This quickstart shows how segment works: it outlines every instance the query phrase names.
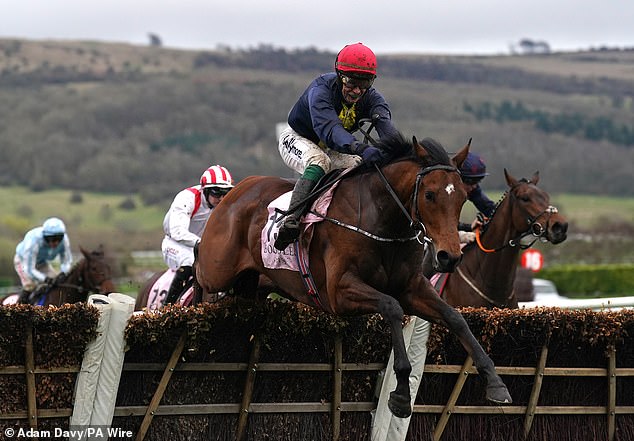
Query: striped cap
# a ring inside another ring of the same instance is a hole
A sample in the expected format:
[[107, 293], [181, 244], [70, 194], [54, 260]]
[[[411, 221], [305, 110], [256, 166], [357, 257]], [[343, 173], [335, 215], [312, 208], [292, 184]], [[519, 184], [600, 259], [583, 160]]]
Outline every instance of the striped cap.
[[228, 170], [224, 167], [219, 165], [214, 165], [205, 170], [200, 179], [200, 184], [202, 188], [209, 187], [233, 188], [233, 180], [231, 175]]

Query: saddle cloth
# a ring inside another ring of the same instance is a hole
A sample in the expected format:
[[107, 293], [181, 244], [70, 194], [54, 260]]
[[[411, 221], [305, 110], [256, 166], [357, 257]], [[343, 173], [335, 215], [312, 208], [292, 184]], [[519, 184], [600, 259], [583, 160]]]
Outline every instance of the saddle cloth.
[[[277, 210], [284, 211], [288, 209], [292, 192], [290, 191], [272, 201], [267, 207], [268, 213], [267, 221], [261, 233], [261, 256], [265, 268], [272, 269], [286, 269], [294, 271], [299, 271], [298, 259], [295, 253], [295, 248], [292, 243], [283, 251], [279, 251], [274, 247], [274, 243], [281, 225], [281, 221], [284, 216]], [[324, 219], [318, 215], [326, 216], [337, 182], [324, 193], [315, 200], [311, 207], [310, 211], [300, 219], [301, 229], [299, 244], [300, 253], [306, 256], [312, 237], [312, 226]], [[320, 214], [315, 215], [311, 211]]]
[[[155, 282], [150, 289], [146, 306], [148, 310], [156, 310], [163, 306], [172, 281], [176, 271], [168, 268]], [[182, 306], [188, 306], [192, 303], [193, 297], [193, 287], [190, 286], [180, 297], [178, 301]]]

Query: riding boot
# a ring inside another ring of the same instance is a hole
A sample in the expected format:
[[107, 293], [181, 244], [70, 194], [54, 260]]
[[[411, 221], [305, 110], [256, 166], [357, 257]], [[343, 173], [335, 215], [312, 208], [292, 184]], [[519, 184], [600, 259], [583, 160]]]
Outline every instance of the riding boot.
[[289, 208], [296, 207], [294, 211], [288, 214], [283, 224], [279, 230], [274, 245], [276, 249], [282, 251], [292, 243], [298, 239], [300, 231], [300, 219], [306, 208], [306, 204], [296, 205], [308, 196], [318, 181], [307, 179], [301, 176], [296, 183], [290, 201]]
[[193, 270], [191, 266], [180, 266], [176, 271], [167, 294], [164, 304], [171, 304], [176, 302], [182, 294], [187, 281], [193, 275]]
[[20, 304], [29, 304], [29, 298], [32, 292], [27, 290], [23, 289], [20, 294], [17, 303]]

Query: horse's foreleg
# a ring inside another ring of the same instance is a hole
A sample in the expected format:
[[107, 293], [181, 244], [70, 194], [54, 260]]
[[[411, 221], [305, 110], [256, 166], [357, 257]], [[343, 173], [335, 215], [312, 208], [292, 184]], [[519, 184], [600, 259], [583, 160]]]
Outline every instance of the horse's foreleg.
[[440, 299], [434, 291], [433, 296], [426, 296], [423, 302], [419, 297], [411, 306], [415, 314], [420, 317], [446, 326], [450, 331], [456, 335], [467, 352], [473, 359], [478, 371], [486, 380], [487, 384], [486, 391], [488, 400], [497, 403], [503, 403], [508, 404], [513, 401], [504, 383], [495, 370], [493, 362], [476, 339], [467, 324], [463, 316], [456, 310]]
[[409, 384], [409, 377], [412, 369], [409, 361], [404, 343], [402, 325], [404, 315], [403, 310], [400, 305], [394, 298], [388, 296], [384, 296], [379, 303], [379, 311], [385, 320], [387, 320], [391, 328], [392, 344], [394, 355], [394, 371], [397, 382], [396, 389], [390, 393], [388, 404], [389, 409], [396, 417], [403, 418], [409, 417], [412, 411], [411, 406], [411, 400]]
[[473, 359], [479, 373], [485, 377], [487, 383], [486, 390], [486, 398], [493, 402], [503, 404], [508, 404], [512, 403], [512, 399], [504, 383], [497, 373], [494, 364], [472, 333], [462, 315], [453, 308], [447, 305], [447, 307], [441, 309], [442, 315], [448, 327], [459, 339], [465, 349]]

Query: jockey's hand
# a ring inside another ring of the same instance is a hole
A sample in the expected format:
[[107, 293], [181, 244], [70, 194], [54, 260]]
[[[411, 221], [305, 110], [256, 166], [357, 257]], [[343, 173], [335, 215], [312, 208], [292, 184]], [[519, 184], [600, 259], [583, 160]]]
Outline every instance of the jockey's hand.
[[47, 285], [51, 286], [55, 283], [55, 279], [47, 276], [44, 281], [44, 284]]
[[62, 272], [60, 272], [57, 276], [55, 280], [56, 283], [63, 283], [65, 280], [67, 276], [66, 273]]
[[373, 164], [379, 162], [384, 159], [383, 152], [379, 149], [375, 147], [370, 146], [362, 153], [363, 163]]
[[462, 244], [467, 244], [475, 241], [475, 232], [459, 231], [458, 230], [460, 242]]
[[483, 226], [483, 222], [478, 218], [476, 218], [471, 224], [471, 230], [474, 231], [477, 229], [482, 227]]
[[356, 141], [351, 145], [351, 149], [354, 154], [361, 156], [364, 163], [368, 164], [372, 164], [381, 161], [383, 158], [383, 152], [379, 149], [368, 144], [363, 143], [358, 141]]

